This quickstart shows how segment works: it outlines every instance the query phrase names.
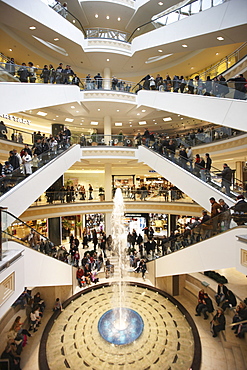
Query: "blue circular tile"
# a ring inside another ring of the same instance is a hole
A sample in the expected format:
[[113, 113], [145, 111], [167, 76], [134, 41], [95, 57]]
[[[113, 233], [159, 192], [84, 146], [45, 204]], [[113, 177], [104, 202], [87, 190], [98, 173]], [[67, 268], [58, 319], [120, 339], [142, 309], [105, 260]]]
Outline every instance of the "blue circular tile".
[[[130, 343], [136, 340], [141, 334], [143, 330], [144, 325], [142, 317], [135, 311], [131, 309], [127, 308], [114, 308], [104, 313], [101, 317], [98, 323], [98, 329], [101, 336], [107, 341], [115, 345], [125, 345]], [[121, 319], [119, 318], [121, 314]]]

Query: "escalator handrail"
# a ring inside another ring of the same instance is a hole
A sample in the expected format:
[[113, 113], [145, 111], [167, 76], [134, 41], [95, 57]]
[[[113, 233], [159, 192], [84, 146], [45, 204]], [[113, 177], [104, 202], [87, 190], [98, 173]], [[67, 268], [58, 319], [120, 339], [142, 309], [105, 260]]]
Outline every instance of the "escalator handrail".
[[[12, 190], [16, 188], [20, 183], [34, 175], [37, 175], [38, 172], [46, 166], [47, 167], [52, 164], [54, 160], [56, 160], [67, 152], [73, 148], [77, 145], [80, 145], [78, 144], [72, 144], [70, 147], [62, 151], [63, 152], [54, 156], [56, 157], [51, 158], [48, 162], [44, 164], [36, 171], [31, 174], [30, 175], [29, 177], [26, 177], [25, 174], [20, 173], [21, 167], [22, 169], [24, 165], [22, 163], [22, 168], [21, 166], [8, 175], [7, 175], [4, 177], [0, 177], [0, 183], [6, 179], [15, 179], [15, 176], [12, 175], [15, 175], [17, 179], [19, 177], [23, 177], [22, 181], [21, 181], [10, 189], [1, 195], [0, 198], [11, 191]], [[41, 157], [46, 154], [51, 153], [53, 152], [49, 150], [42, 153], [38, 156], [38, 159], [41, 155]], [[17, 175], [17, 171], [20, 174], [18, 175]], [[29, 161], [32, 162], [32, 160]]]

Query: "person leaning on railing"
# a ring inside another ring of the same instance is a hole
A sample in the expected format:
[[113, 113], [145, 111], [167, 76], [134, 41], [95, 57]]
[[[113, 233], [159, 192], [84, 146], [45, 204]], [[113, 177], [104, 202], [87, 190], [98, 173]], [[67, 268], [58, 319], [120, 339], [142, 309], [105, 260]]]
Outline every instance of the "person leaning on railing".
[[237, 201], [235, 205], [230, 208], [233, 210], [234, 210], [234, 212], [232, 216], [234, 221], [236, 222], [238, 226], [243, 225], [247, 222], [247, 203], [243, 195], [238, 195], [236, 199]]

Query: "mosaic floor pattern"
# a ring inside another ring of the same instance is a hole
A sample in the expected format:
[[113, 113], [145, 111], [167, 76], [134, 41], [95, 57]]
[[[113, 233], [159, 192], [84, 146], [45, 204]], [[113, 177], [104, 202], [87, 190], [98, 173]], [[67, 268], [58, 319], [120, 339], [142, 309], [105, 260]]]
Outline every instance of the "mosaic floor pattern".
[[190, 368], [194, 353], [194, 341], [192, 331], [186, 319], [177, 307], [166, 298], [154, 291], [136, 286], [127, 286], [125, 296], [125, 306], [139, 313], [143, 320], [144, 324], [143, 332], [137, 340], [127, 345], [117, 346], [109, 343], [101, 337], [98, 331], [98, 321], [104, 313], [112, 308], [113, 290], [112, 285], [85, 293], [70, 303], [55, 321], [49, 334], [46, 347], [48, 365], [51, 370], [66, 369], [82, 369], [101, 370], [105, 369], [118, 370], [154, 370], [158, 369], [167, 370], [186, 370]]

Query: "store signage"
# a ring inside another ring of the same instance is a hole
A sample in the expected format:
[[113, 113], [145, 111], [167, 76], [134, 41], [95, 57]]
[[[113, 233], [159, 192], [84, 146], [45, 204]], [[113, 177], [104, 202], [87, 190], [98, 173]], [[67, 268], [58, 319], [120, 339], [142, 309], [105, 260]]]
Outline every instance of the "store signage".
[[12, 115], [4, 114], [0, 114], [0, 117], [16, 122], [30, 125], [31, 124], [31, 120], [29, 120], [17, 117]]

